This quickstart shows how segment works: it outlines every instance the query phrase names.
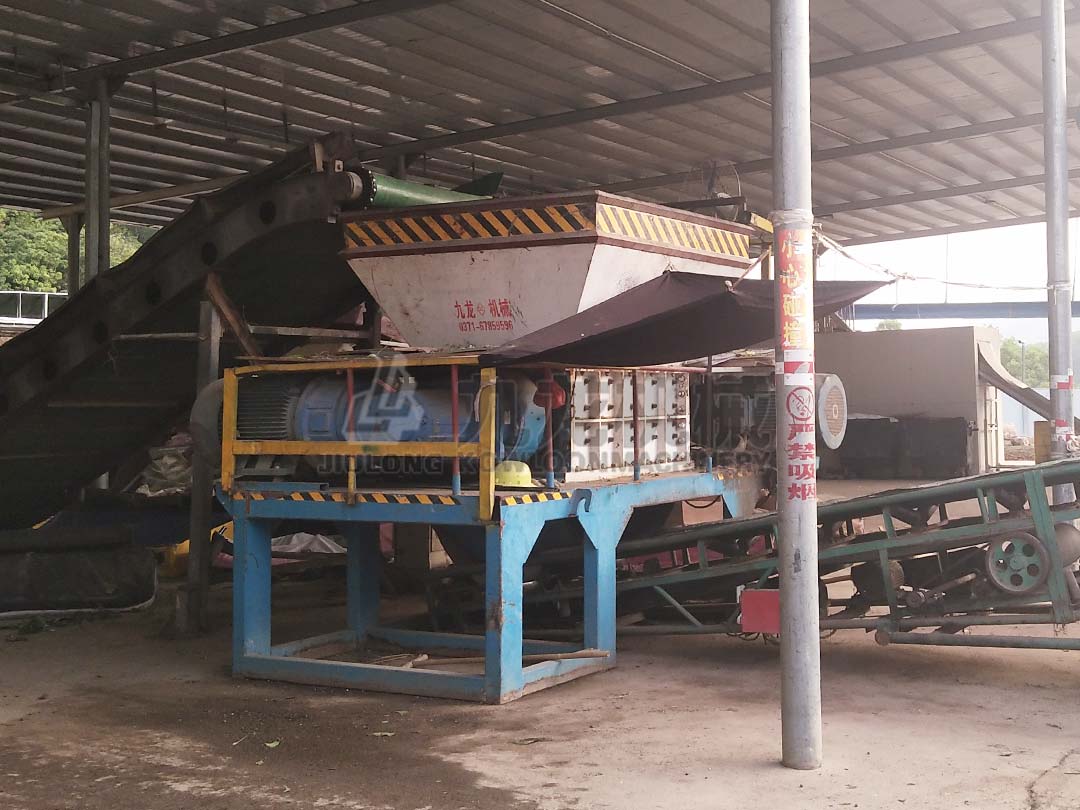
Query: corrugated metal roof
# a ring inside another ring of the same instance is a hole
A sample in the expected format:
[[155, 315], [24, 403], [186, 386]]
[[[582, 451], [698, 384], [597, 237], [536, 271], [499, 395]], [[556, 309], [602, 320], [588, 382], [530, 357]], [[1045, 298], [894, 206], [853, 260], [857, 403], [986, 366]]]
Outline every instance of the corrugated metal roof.
[[[0, 181], [0, 203], [37, 208], [76, 202], [81, 196], [84, 122], [75, 87], [94, 66], [152, 54], [113, 96], [113, 194], [137, 192], [249, 171], [308, 138], [335, 129], [347, 129], [386, 167], [400, 151], [417, 153], [409, 172], [445, 184], [495, 169], [506, 172], [505, 190], [520, 193], [600, 186], [661, 202], [743, 192], [757, 209], [768, 212], [770, 135], [768, 3], [727, 0], [464, 0], [363, 3], [356, 22], [192, 59], [182, 47], [244, 32], [328, 12], [353, 15], [357, 5], [336, 0], [216, 0], [0, 0]], [[815, 200], [828, 233], [852, 242], [1042, 218], [1039, 0], [813, 0]], [[117, 216], [145, 224], [169, 221], [191, 201], [183, 198], [137, 205]], [[1080, 11], [1068, 11], [1069, 47], [1080, 45]], [[1070, 130], [1070, 154], [1080, 168], [1080, 132]]]

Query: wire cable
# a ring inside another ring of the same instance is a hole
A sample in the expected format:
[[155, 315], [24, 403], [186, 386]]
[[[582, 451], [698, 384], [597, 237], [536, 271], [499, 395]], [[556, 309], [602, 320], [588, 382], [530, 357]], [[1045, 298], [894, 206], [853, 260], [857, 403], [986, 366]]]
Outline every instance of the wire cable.
[[955, 281], [928, 276], [921, 276], [910, 273], [895, 271], [876, 263], [871, 263], [856, 257], [840, 244], [826, 235], [818, 233], [817, 238], [822, 245], [833, 250], [853, 262], [865, 268], [885, 275], [896, 281], [927, 281], [949, 286], [989, 290], [1045, 292], [1052, 289], [1052, 285], [1033, 286], [984, 284], [975, 282], [965, 282]]

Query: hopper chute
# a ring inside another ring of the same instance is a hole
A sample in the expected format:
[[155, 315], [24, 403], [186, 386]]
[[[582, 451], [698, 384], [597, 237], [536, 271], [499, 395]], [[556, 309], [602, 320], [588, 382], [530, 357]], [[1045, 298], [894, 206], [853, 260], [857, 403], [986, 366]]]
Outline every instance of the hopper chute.
[[434, 348], [490, 348], [527, 335], [673, 270], [736, 279], [751, 266], [752, 227], [598, 192], [478, 201], [391, 210], [371, 210], [343, 214], [347, 261], [406, 340], [414, 346]]

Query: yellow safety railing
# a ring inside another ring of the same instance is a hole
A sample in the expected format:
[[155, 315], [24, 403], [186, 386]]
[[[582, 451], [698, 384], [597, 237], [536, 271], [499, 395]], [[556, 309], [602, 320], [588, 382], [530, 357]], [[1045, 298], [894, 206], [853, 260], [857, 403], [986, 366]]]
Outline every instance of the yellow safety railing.
[[[479, 401], [480, 433], [478, 442], [375, 442], [351, 440], [331, 441], [239, 440], [236, 435], [238, 381], [240, 377], [262, 374], [280, 374], [314, 372], [341, 372], [351, 375], [353, 371], [387, 366], [387, 357], [319, 361], [265, 363], [225, 370], [224, 377], [221, 482], [224, 491], [232, 492], [238, 456], [278, 455], [293, 456], [317, 455], [350, 458], [348, 489], [355, 489], [355, 460], [357, 456], [479, 458], [479, 518], [489, 520], [493, 513], [495, 481], [495, 369], [481, 368]], [[401, 367], [478, 365], [477, 355], [436, 356], [432, 355], [397, 355], [390, 362]], [[456, 439], [460, 425], [455, 425], [453, 434]]]

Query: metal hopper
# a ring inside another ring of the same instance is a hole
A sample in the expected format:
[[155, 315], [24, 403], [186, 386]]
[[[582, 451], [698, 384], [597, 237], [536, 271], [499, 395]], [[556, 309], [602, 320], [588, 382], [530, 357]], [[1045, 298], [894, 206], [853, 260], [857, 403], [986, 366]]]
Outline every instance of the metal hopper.
[[599, 192], [567, 194], [426, 206], [401, 210], [376, 210], [343, 214], [347, 261], [410, 345], [434, 348], [494, 347], [563, 319], [670, 270], [738, 277], [750, 266], [750, 243], [756, 228]]

